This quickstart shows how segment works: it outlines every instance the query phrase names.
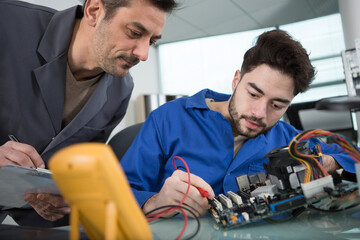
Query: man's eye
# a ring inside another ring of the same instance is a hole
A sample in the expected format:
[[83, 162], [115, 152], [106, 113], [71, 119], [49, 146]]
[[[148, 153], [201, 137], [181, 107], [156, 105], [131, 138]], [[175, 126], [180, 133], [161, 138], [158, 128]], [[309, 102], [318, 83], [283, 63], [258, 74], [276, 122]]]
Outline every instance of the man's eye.
[[248, 94], [252, 97], [256, 97], [257, 95], [251, 92], [248, 92]]
[[141, 37], [141, 33], [133, 30], [130, 30], [132, 36], [136, 38]]
[[156, 41], [152, 40], [150, 40], [150, 46], [154, 46], [156, 43]]
[[278, 110], [284, 109], [283, 108], [283, 106], [275, 104], [273, 104], [273, 108], [274, 108]]

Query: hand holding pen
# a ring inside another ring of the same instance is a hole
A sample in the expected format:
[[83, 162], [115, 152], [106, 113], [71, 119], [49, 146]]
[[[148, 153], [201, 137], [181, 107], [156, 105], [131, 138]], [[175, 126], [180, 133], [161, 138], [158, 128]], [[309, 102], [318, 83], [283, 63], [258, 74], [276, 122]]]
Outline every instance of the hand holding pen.
[[[22, 166], [26, 167], [39, 168], [44, 168], [44, 163], [40, 156], [34, 148], [28, 144], [20, 143], [18, 139], [13, 135], [9, 135], [10, 140], [0, 147], [0, 167], [9, 164], [13, 164]], [[43, 218], [50, 221], [54, 221], [61, 218], [70, 213], [70, 207], [62, 196], [44, 193], [29, 193], [24, 196], [24, 200], [29, 203], [38, 214]]]
[[37, 167], [43, 168], [45, 167], [44, 163], [42, 159], [38, 153], [35, 148], [30, 145], [24, 143], [20, 143], [18, 139], [13, 135], [9, 135], [10, 141], [7, 142], [0, 147], [0, 167], [4, 166], [8, 164], [12, 164], [26, 167], [39, 168]]

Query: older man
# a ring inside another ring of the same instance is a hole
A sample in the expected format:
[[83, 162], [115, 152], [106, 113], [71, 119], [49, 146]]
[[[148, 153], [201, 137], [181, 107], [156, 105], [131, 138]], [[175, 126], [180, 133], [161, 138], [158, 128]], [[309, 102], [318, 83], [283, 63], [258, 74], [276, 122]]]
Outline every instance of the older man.
[[[149, 47], [159, 39], [166, 19], [166, 13], [171, 11], [176, 5], [175, 0], [87, 0], [83, 7], [77, 6], [58, 12], [52, 9], [17, 1], [0, 1], [0, 50], [1, 54], [0, 67], [0, 165], [13, 164], [29, 167], [47, 167], [47, 162], [54, 152], [73, 143], [94, 141], [105, 142], [113, 128], [118, 124], [125, 114], [133, 87], [132, 77], [128, 74], [129, 69], [141, 61], [147, 60]], [[19, 224], [36, 225], [43, 218], [53, 221], [61, 218], [70, 211], [62, 197], [40, 194], [32, 194], [25, 197], [40, 215], [34, 215], [32, 210], [14, 210], [8, 211]], [[20, 142], [8, 141], [8, 134], [15, 135]]]

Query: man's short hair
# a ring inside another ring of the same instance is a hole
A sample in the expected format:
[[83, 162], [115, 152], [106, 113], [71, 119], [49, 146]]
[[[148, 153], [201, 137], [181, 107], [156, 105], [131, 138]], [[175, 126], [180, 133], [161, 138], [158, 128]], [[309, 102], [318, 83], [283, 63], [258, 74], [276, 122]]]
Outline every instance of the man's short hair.
[[[102, 0], [105, 10], [105, 15], [104, 19], [106, 20], [110, 20], [114, 15], [116, 11], [119, 7], [126, 7], [131, 5], [132, 0]], [[144, 0], [150, 2], [151, 4], [159, 9], [164, 11], [165, 12], [170, 13], [179, 5], [174, 1], [176, 0]], [[87, 0], [85, 0], [83, 6], [84, 9]]]
[[298, 41], [294, 40], [287, 32], [279, 29], [265, 32], [258, 37], [256, 44], [245, 53], [243, 64], [241, 70], [242, 76], [262, 64], [265, 64], [284, 73], [289, 76], [294, 80], [294, 95], [307, 90], [314, 77], [315, 73], [314, 67], [312, 65], [307, 52]]

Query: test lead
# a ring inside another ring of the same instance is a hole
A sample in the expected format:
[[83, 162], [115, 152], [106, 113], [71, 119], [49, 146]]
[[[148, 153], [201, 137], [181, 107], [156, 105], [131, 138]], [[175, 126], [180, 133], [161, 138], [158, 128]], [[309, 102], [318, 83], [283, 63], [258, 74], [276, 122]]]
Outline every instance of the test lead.
[[206, 197], [207, 198], [210, 196], [208, 192], [205, 190], [199, 187], [196, 187], [200, 193], [202, 197]]

